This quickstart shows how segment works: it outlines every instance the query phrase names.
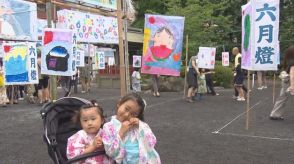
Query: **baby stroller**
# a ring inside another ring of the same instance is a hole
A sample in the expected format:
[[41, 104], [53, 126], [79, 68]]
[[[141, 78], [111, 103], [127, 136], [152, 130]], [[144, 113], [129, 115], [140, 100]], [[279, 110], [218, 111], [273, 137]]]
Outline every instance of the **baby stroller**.
[[95, 156], [105, 154], [105, 151], [96, 151], [92, 153], [82, 155], [69, 160], [67, 159], [66, 155], [67, 139], [75, 133], [81, 129], [81, 127], [73, 122], [72, 123], [72, 118], [77, 110], [79, 110], [82, 105], [91, 104], [91, 102], [85, 99], [74, 97], [65, 97], [57, 100], [57, 101], [44, 104], [41, 110], [41, 115], [43, 119], [44, 130], [44, 134], [43, 136], [46, 143], [48, 147], [48, 153], [54, 162], [56, 164], [66, 164], [75, 162], [86, 159], [86, 158]]

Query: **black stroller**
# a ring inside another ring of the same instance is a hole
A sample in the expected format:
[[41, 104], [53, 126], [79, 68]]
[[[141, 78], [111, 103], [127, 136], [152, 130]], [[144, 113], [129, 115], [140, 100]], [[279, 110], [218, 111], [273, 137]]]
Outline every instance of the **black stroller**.
[[56, 164], [64, 164], [71, 163], [86, 159], [86, 158], [95, 156], [105, 154], [105, 151], [96, 151], [92, 153], [82, 155], [69, 160], [67, 159], [66, 155], [67, 139], [82, 128], [80, 126], [72, 122], [72, 118], [77, 110], [79, 110], [82, 105], [91, 104], [91, 102], [85, 99], [74, 97], [65, 97], [57, 100], [57, 101], [44, 104], [41, 110], [41, 115], [43, 119], [44, 129], [44, 140], [48, 147], [48, 153], [54, 162]]

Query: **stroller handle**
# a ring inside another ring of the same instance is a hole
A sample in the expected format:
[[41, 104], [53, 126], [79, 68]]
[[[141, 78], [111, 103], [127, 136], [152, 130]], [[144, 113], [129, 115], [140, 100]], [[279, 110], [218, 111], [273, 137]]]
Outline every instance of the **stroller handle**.
[[84, 154], [68, 160], [66, 163], [67, 164], [71, 164], [71, 163], [79, 161], [87, 158], [96, 156], [100, 155], [104, 155], [105, 153], [105, 151], [103, 150], [99, 150], [101, 151], [95, 151], [91, 153]]

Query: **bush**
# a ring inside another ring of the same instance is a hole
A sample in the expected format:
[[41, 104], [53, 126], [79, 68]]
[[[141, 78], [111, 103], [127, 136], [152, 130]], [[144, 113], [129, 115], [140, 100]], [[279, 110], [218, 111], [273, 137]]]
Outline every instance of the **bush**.
[[233, 67], [232, 69], [233, 64], [231, 62], [229, 67], [226, 67], [222, 66], [221, 61], [216, 61], [215, 70], [214, 68], [215, 73], [212, 77], [213, 81], [216, 81], [215, 85], [217, 86], [221, 86], [225, 88], [231, 88], [233, 83]]

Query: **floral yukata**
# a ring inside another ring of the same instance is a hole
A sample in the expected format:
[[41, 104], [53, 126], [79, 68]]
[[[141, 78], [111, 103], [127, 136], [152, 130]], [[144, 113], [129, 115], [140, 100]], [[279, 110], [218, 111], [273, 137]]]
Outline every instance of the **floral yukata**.
[[[88, 135], [84, 130], [80, 130], [68, 139], [67, 148], [67, 158], [70, 159], [71, 159], [77, 156], [82, 155], [84, 151], [86, 146], [91, 144], [94, 141], [95, 135]], [[105, 155], [99, 155], [97, 156], [88, 158], [82, 161], [76, 163], [81, 164], [111, 164], [111, 160]], [[101, 130], [100, 130], [97, 135], [100, 136], [101, 136]]]
[[115, 118], [117, 116], [113, 116], [110, 122], [106, 123], [103, 127], [102, 139], [106, 153], [115, 161], [120, 164], [134, 164], [132, 163], [141, 164], [161, 164], [160, 158], [158, 154], [154, 148], [156, 143], [156, 138], [147, 124], [141, 121], [139, 123], [139, 128], [131, 128], [125, 135], [122, 140], [119, 135], [119, 131], [121, 127], [121, 122]]

